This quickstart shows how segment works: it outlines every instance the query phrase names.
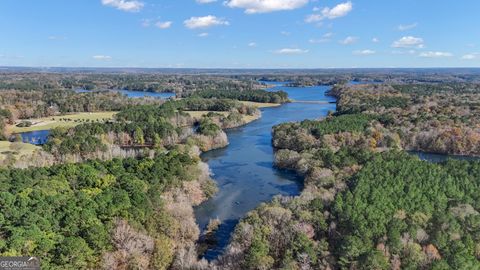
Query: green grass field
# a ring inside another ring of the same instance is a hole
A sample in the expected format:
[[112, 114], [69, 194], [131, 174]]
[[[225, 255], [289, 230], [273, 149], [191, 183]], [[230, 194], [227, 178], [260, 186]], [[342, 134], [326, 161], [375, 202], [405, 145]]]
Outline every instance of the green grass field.
[[0, 141], [0, 160], [1, 160], [5, 159], [8, 154], [12, 154], [13, 156], [17, 158], [26, 155], [30, 155], [35, 151], [41, 149], [41, 147], [30, 144], [19, 142], [14, 142], [14, 143], [6, 141]]
[[43, 130], [47, 130], [59, 127], [73, 127], [80, 124], [87, 122], [105, 121], [113, 118], [113, 116], [118, 112], [97, 112], [93, 113], [80, 113], [57, 116], [48, 117], [35, 119], [21, 120], [17, 121], [16, 125], [17, 124], [24, 121], [30, 121], [33, 125], [29, 127], [19, 127], [12, 125], [7, 126], [7, 131], [10, 133], [17, 133], [34, 131]]

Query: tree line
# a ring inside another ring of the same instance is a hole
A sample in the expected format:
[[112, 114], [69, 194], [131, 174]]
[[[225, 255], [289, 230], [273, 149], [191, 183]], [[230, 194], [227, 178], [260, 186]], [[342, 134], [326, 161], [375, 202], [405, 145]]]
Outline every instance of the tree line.
[[242, 91], [230, 90], [216, 90], [212, 89], [210, 90], [205, 90], [197, 91], [192, 94], [195, 97], [210, 98], [232, 99], [236, 100], [256, 102], [265, 103], [279, 103], [277, 104], [288, 102], [288, 95], [285, 91], [270, 92], [263, 90], [246, 90]]

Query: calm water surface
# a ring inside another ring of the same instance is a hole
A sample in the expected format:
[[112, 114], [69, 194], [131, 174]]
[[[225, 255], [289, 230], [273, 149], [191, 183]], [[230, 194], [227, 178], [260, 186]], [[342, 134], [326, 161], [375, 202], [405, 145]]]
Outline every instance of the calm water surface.
[[[298, 195], [302, 187], [302, 180], [292, 172], [276, 169], [273, 165], [273, 149], [271, 143], [271, 132], [273, 126], [284, 122], [299, 121], [306, 119], [314, 119], [326, 116], [328, 111], [337, 109], [335, 104], [316, 104], [290, 103], [276, 108], [266, 108], [262, 110], [262, 118], [244, 127], [231, 130], [227, 132], [230, 144], [227, 148], [207, 152], [202, 155], [202, 159], [209, 164], [214, 180], [218, 183], [219, 191], [215, 197], [196, 208], [195, 212], [198, 224], [203, 229], [208, 223], [210, 219], [219, 218], [223, 223], [218, 230], [217, 237], [219, 241], [217, 246], [207, 251], [205, 258], [214, 259], [221, 253], [228, 243], [231, 233], [240, 218], [263, 202], [270, 201], [272, 197], [279, 194], [286, 195]], [[294, 87], [283, 87], [277, 84], [270, 91], [282, 90], [288, 92], [290, 98], [296, 100], [320, 101], [335, 102], [333, 98], [325, 96], [325, 92], [331, 88], [324, 86], [300, 88]]]
[[19, 134], [22, 138], [22, 142], [37, 145], [42, 145], [46, 143], [47, 142], [50, 131], [48, 130], [38, 130], [40, 131], [24, 132]]

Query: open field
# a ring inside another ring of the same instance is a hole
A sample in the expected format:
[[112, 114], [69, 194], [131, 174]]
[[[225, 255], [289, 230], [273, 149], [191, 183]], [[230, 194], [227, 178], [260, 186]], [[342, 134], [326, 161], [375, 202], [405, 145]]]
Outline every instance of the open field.
[[79, 124], [87, 122], [106, 121], [104, 120], [112, 119], [117, 112], [96, 112], [94, 113], [80, 113], [57, 116], [34, 119], [23, 120], [19, 120], [16, 124], [28, 121], [33, 124], [29, 127], [19, 127], [12, 125], [7, 126], [8, 133], [17, 133], [34, 131], [43, 130], [47, 130], [59, 127], [73, 127]]
[[41, 149], [41, 147], [30, 144], [19, 142], [14, 142], [14, 143], [6, 141], [0, 141], [0, 160], [4, 160], [9, 153], [13, 154], [13, 156], [17, 158], [25, 155], [29, 155], [33, 153], [35, 151]]
[[276, 107], [280, 106], [283, 104], [275, 103], [263, 103], [247, 101], [239, 101], [246, 105], [251, 106], [253, 106], [259, 108]]

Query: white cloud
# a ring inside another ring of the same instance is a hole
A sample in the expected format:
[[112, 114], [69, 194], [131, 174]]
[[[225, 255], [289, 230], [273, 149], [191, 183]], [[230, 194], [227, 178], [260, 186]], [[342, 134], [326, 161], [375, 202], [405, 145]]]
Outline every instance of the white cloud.
[[372, 42], [375, 43], [377, 43], [381, 41], [379, 39], [375, 37], [376, 38], [372, 38]]
[[190, 29], [207, 28], [214, 26], [223, 25], [229, 25], [229, 22], [224, 19], [220, 18], [216, 18], [218, 17], [211, 15], [207, 15], [209, 16], [199, 17], [191, 17], [191, 18], [184, 21], [184, 25], [188, 28]]
[[[351, 12], [353, 8], [353, 5], [351, 1], [339, 4], [332, 8], [327, 7], [321, 10], [322, 11], [318, 14], [311, 14], [306, 17], [305, 20], [308, 23], [318, 22], [323, 20], [326, 19], [334, 19], [345, 16], [350, 12]], [[317, 10], [319, 9], [313, 9], [315, 10], [313, 11]]]
[[357, 37], [349, 36], [347, 37], [343, 40], [339, 41], [339, 43], [345, 45], [349, 45], [355, 43], [358, 39]]
[[199, 34], [196, 36], [204, 38], [209, 36], [209, 33], [205, 32]]
[[424, 48], [424, 42], [422, 38], [415, 37], [411, 36], [406, 36], [396, 41], [392, 44], [392, 47], [397, 48]]
[[112, 59], [112, 57], [111, 56], [103, 55], [96, 55], [92, 57], [92, 58], [96, 60], [107, 61]]
[[196, 0], [197, 3], [202, 4], [206, 4], [215, 2], [218, 0]]
[[173, 23], [174, 22], [168, 21], [163, 22], [159, 21], [160, 22], [155, 23], [155, 26], [158, 28], [163, 29], [167, 29], [171, 27]]
[[431, 58], [436, 58], [449, 57], [453, 56], [453, 54], [448, 52], [430, 51], [428, 52], [424, 52], [419, 55], [420, 57]]
[[227, 0], [223, 3], [227, 6], [231, 8], [240, 8], [245, 9], [245, 13], [249, 14], [264, 13], [279, 11], [290, 10], [296, 9], [301, 7], [307, 4], [310, 0]]
[[470, 53], [472, 54], [467, 54], [462, 56], [461, 59], [464, 60], [471, 60], [478, 59], [480, 55], [480, 53]]
[[465, 60], [472, 60], [477, 58], [477, 56], [473, 54], [469, 54], [462, 56], [462, 59]]
[[110, 6], [118, 9], [121, 10], [129, 12], [137, 12], [141, 10], [144, 6], [144, 3], [136, 0], [101, 0], [102, 4], [106, 6]]
[[251, 42], [247, 45], [250, 47], [255, 47], [258, 45], [254, 42]]
[[285, 31], [281, 31], [281, 35], [288, 36], [292, 35], [291, 34], [290, 32]]
[[296, 48], [282, 48], [284, 49], [279, 49], [273, 52], [276, 54], [291, 55], [303, 54], [308, 53], [308, 50], [304, 50]]
[[364, 56], [368, 55], [372, 55], [376, 53], [374, 50], [367, 49], [365, 50], [358, 50], [353, 52], [353, 54], [358, 55], [364, 55]]
[[414, 24], [403, 25], [399, 25], [398, 28], [399, 31], [405, 31], [413, 29], [417, 27], [418, 25], [418, 23], [412, 23]]

